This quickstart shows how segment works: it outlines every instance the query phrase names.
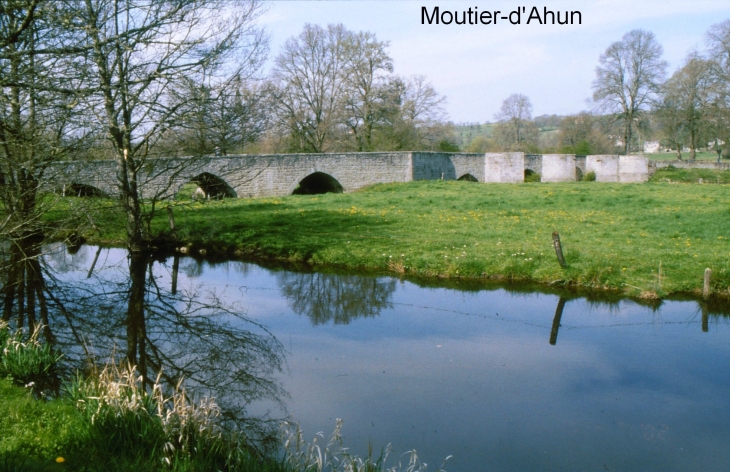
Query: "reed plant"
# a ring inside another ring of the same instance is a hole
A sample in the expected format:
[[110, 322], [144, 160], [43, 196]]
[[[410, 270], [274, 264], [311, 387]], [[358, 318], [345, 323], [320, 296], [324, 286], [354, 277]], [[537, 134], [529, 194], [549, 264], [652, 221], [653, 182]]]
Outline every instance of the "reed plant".
[[152, 465], [168, 470], [238, 470], [245, 465], [258, 464], [262, 462], [247, 446], [244, 434], [224, 430], [219, 424], [220, 409], [213, 398], [203, 398], [194, 402], [186, 393], [182, 380], [166, 395], [159, 376], [149, 386], [133, 365], [110, 362], [87, 378], [77, 377], [65, 386], [67, 397], [74, 403], [85, 418], [87, 441], [95, 449], [90, 453], [99, 460], [119, 463], [120, 460], [128, 466]]
[[[398, 460], [395, 464], [388, 466], [388, 459], [392, 452], [390, 443], [383, 449], [378, 456], [374, 458], [372, 447], [368, 448], [368, 456], [364, 458], [351, 454], [348, 448], [344, 446], [341, 432], [343, 421], [338, 418], [333, 432], [328, 441], [324, 443], [324, 434], [320, 432], [315, 435], [311, 441], [307, 441], [299, 425], [292, 422], [283, 422], [281, 432], [284, 455], [283, 464], [287, 471], [307, 472], [425, 472], [428, 468], [427, 464], [421, 462], [415, 450], [408, 451], [400, 457], [406, 457], [407, 461]], [[444, 470], [442, 465], [437, 472]], [[444, 462], [449, 461], [450, 455]]]
[[23, 330], [12, 331], [7, 323], [0, 321], [0, 347], [2, 351], [0, 357], [0, 377], [10, 377], [16, 384], [32, 387], [36, 393], [40, 393], [49, 388], [53, 388], [57, 383], [57, 365], [63, 356], [47, 343], [41, 343], [38, 338], [44, 326], [37, 326], [29, 335]]

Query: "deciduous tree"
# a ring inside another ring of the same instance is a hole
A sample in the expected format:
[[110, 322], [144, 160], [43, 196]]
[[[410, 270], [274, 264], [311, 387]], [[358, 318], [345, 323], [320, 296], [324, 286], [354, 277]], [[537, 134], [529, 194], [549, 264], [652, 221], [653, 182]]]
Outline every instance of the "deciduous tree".
[[341, 24], [329, 25], [326, 29], [316, 25], [306, 24], [301, 34], [297, 37], [288, 39], [280, 54], [276, 57], [272, 77], [274, 84], [273, 97], [280, 123], [289, 135], [291, 141], [289, 147], [291, 151], [322, 152], [328, 150], [337, 127], [342, 120], [345, 83], [342, 72], [346, 64], [345, 53], [350, 34]]
[[190, 78], [207, 84], [208, 78], [215, 77], [222, 81], [257, 65], [266, 45], [266, 36], [252, 23], [261, 11], [258, 0], [229, 3], [201, 0], [175, 0], [147, 2], [128, 0], [86, 0], [75, 13], [73, 24], [79, 34], [83, 35], [90, 52], [83, 57], [87, 79], [92, 83], [85, 104], [102, 124], [118, 165], [117, 183], [126, 220], [127, 246], [130, 251], [139, 252], [146, 248], [151, 237], [149, 227], [157, 199], [169, 196], [169, 188], [155, 187], [151, 206], [142, 207], [142, 188], [166, 171], [170, 184], [183, 168], [163, 169], [161, 165], [146, 166], [158, 141], [185, 121], [185, 113], [197, 97], [190, 96], [191, 103], [179, 99]]
[[656, 111], [660, 121], [664, 137], [677, 147], [677, 155], [681, 157], [680, 150], [683, 144], [689, 145], [691, 159], [695, 159], [696, 149], [701, 143], [700, 139], [706, 128], [709, 102], [712, 98], [713, 83], [711, 72], [712, 63], [693, 53], [686, 61], [685, 65], [674, 73], [662, 88], [662, 99]]
[[621, 41], [614, 42], [599, 58], [599, 65], [596, 69], [596, 79], [593, 84], [593, 98], [603, 110], [613, 114], [616, 120], [623, 124], [623, 138], [626, 154], [630, 154], [630, 146], [633, 136], [633, 131], [641, 114], [650, 106], [656, 97], [665, 75], [667, 64], [662, 58], [663, 50], [656, 40], [654, 34], [648, 31], [637, 29], [625, 34]]
[[[708, 128], [712, 134], [711, 139], [715, 140], [715, 148], [720, 152], [722, 147], [722, 152], [725, 157], [730, 157], [730, 118], [730, 18], [720, 23], [711, 26], [706, 35], [709, 57], [712, 66], [711, 71], [715, 87], [715, 94], [708, 105], [706, 112]], [[725, 142], [723, 146], [720, 141]]]
[[513, 94], [504, 100], [499, 111], [494, 118], [500, 122], [495, 129], [495, 139], [502, 149], [513, 151], [525, 151], [536, 143], [538, 130], [536, 126], [532, 121], [532, 105], [529, 98], [522, 94]]

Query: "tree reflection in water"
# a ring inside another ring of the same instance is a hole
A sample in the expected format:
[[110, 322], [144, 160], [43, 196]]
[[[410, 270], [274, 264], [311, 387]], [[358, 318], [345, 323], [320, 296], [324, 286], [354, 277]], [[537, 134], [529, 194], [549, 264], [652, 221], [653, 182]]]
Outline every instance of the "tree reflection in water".
[[336, 324], [347, 324], [352, 320], [359, 317], [376, 317], [383, 309], [392, 308], [391, 299], [396, 287], [396, 279], [333, 274], [281, 272], [277, 276], [277, 281], [283, 294], [287, 299], [292, 310], [298, 314], [308, 316], [314, 325], [321, 325], [332, 321]]
[[[33, 291], [44, 295], [41, 316], [31, 314], [27, 305], [20, 296], [30, 292], [4, 281], [3, 319], [15, 318], [14, 326], [21, 326], [26, 320], [47, 325], [48, 338], [64, 355], [63, 367], [66, 375], [88, 368], [90, 359], [103, 364], [107, 359], [126, 360], [135, 365], [147, 385], [152, 385], [159, 374], [168, 389], [184, 377], [186, 390], [192, 397], [213, 396], [221, 408], [226, 426], [241, 428], [260, 445], [266, 445], [278, 429], [278, 421], [271, 418], [249, 418], [246, 413], [247, 405], [258, 400], [273, 401], [283, 415], [282, 388], [274, 376], [282, 370], [284, 359], [283, 347], [264, 326], [244, 316], [240, 307], [223, 303], [215, 293], [193, 289], [179, 290], [174, 294], [157, 281], [169, 276], [161, 265], [145, 254], [130, 255], [122, 262], [110, 266], [104, 255], [92, 276], [87, 279], [87, 271], [67, 262], [68, 256], [58, 251], [49, 253], [50, 264], [43, 264], [43, 258], [34, 258]], [[28, 274], [27, 268], [16, 267], [26, 259], [11, 255], [7, 260], [10, 275], [23, 271]], [[59, 270], [66, 273], [60, 281]]]
[[[48, 307], [46, 301], [42, 264], [40, 259], [41, 247], [41, 239], [37, 237], [28, 237], [9, 241], [2, 252], [2, 320], [8, 322], [14, 319], [16, 328], [21, 329], [27, 326], [29, 331], [33, 331], [39, 326], [49, 326]], [[45, 328], [44, 334], [47, 341], [52, 341], [50, 329]]]

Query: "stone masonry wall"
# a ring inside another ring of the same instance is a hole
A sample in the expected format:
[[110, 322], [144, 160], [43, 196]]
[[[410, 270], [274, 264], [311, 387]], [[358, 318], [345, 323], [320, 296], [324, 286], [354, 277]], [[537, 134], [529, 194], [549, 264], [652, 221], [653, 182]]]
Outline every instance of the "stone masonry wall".
[[238, 156], [228, 156], [224, 158], [213, 158], [206, 164], [188, 170], [176, 181], [180, 186], [202, 172], [208, 172], [225, 180], [235, 191], [238, 197], [257, 197], [290, 195], [302, 179], [316, 172], [328, 174], [338, 181], [346, 192], [353, 191], [376, 183], [405, 182], [413, 180], [411, 160], [411, 153], [392, 153], [351, 153]]
[[645, 182], [649, 180], [648, 160], [645, 156], [631, 155], [627, 156], [623, 155], [619, 157], [619, 182], [626, 183], [634, 183]]
[[730, 170], [730, 163], [724, 162], [709, 161], [685, 160], [674, 160], [670, 161], [649, 161], [649, 174], [652, 176], [657, 169], [665, 168], [671, 166], [678, 168], [706, 168], [722, 170]]
[[[316, 172], [327, 174], [338, 181], [346, 193], [377, 183], [406, 182], [416, 180], [457, 179], [469, 174], [481, 182], [523, 182], [525, 169], [529, 168], [542, 174], [543, 182], [575, 181], [582, 165], [587, 173], [593, 169], [599, 181], [639, 182], [648, 180], [649, 166], [647, 158], [640, 156], [586, 156], [584, 165], [581, 159], [571, 155], [535, 155], [526, 160], [524, 153], [490, 153], [484, 154], [416, 152], [381, 152], [371, 153], [285, 154], [208, 157], [193, 160], [189, 158], [169, 158], [150, 161], [141, 172], [143, 197], [172, 198], [182, 185], [205, 173], [218, 177], [230, 187], [229, 191], [239, 197], [265, 197], [289, 195], [304, 178]], [[116, 161], [60, 162], [48, 170], [53, 191], [60, 192], [74, 184], [82, 184], [94, 187], [109, 195], [117, 194]]]
[[469, 173], [480, 182], [483, 182], [484, 164], [484, 154], [462, 153], [412, 152], [412, 172], [413, 180], [436, 180], [440, 179], [449, 180], [455, 180], [460, 178]]
[[576, 167], [574, 155], [560, 154], [546, 154], [542, 156], [542, 173], [541, 182], [567, 182], [576, 180]]
[[575, 170], [576, 180], [578, 181], [582, 180], [586, 172], [586, 166], [587, 156], [581, 155], [576, 155], [575, 160], [576, 172]]
[[514, 153], [486, 153], [484, 160], [484, 182], [490, 182], [513, 183], [524, 182], [524, 172], [525, 164], [524, 153], [518, 152]]
[[618, 168], [619, 164], [619, 160], [617, 155], [591, 155], [586, 157], [586, 172], [595, 172], [597, 182], [619, 182], [619, 177]]

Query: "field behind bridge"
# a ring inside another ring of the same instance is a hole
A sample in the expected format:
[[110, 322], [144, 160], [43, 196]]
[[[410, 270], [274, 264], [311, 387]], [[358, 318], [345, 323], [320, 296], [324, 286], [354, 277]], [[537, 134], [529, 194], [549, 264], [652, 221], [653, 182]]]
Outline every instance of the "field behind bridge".
[[[703, 272], [708, 267], [713, 270], [713, 290], [727, 294], [730, 290], [730, 189], [727, 185], [658, 183], [638, 184], [616, 184], [589, 182], [566, 183], [484, 184], [454, 181], [424, 181], [401, 184], [377, 185], [356, 193], [229, 200], [202, 203], [180, 202], [174, 204], [177, 245], [192, 243], [194, 252], [199, 248], [245, 257], [261, 257], [352, 269], [383, 270], [394, 274], [419, 277], [459, 277], [538, 281], [545, 283], [565, 283], [589, 288], [618, 290], [636, 296], [654, 297], [679, 292], [697, 292], [702, 288]], [[89, 234], [89, 241], [121, 242], [123, 232], [118, 214], [105, 210], [95, 216], [104, 233]], [[568, 268], [559, 267], [552, 244], [552, 231], [559, 231]], [[153, 224], [157, 230], [165, 230], [169, 221], [163, 210]]]

